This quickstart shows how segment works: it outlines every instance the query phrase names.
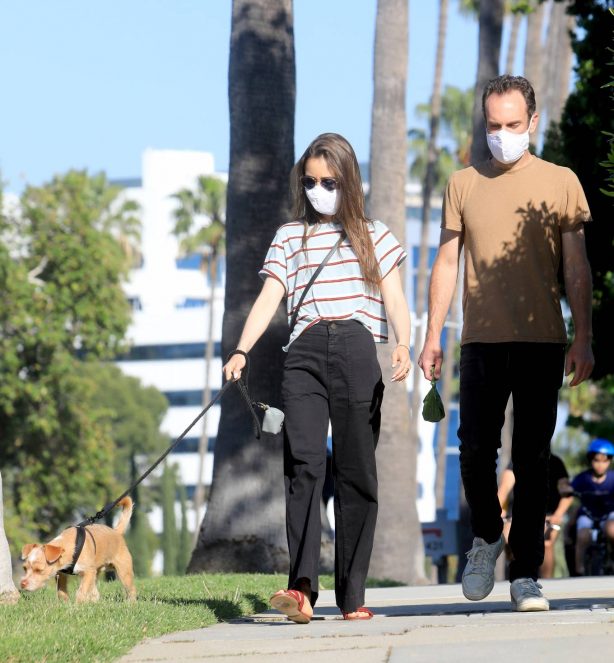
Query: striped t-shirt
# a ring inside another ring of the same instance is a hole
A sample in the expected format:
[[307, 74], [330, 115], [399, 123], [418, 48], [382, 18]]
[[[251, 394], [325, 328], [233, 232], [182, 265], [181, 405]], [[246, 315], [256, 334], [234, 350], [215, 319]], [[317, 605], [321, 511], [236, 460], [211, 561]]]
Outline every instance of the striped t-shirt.
[[[285, 350], [301, 333], [321, 320], [354, 319], [362, 323], [373, 335], [375, 342], [387, 342], [388, 336], [386, 313], [380, 292], [368, 292], [361, 273], [358, 260], [347, 237], [327, 263], [308, 292], [301, 306], [295, 326]], [[279, 228], [268, 251], [264, 264], [259, 273], [263, 280], [270, 276], [280, 281], [286, 289], [288, 318], [289, 322], [304, 288], [323, 259], [338, 240], [342, 230], [342, 224], [334, 222], [320, 224], [308, 238], [306, 251], [302, 245], [304, 227], [302, 222], [290, 222]], [[369, 228], [382, 278], [406, 258], [405, 251], [385, 224], [379, 221], [371, 221]]]

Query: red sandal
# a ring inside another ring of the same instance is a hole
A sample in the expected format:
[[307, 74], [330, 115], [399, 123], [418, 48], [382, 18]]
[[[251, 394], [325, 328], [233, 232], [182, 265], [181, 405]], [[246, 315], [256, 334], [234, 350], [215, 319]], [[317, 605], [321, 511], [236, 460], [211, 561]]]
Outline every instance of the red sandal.
[[[374, 614], [371, 610], [363, 606], [358, 608], [352, 612], [342, 612], [344, 620], [368, 620], [372, 618]], [[356, 616], [350, 616], [354, 614]]]
[[305, 624], [309, 623], [313, 615], [313, 610], [309, 600], [304, 593], [297, 590], [281, 590], [272, 595], [269, 601], [271, 606], [275, 609], [286, 615], [288, 619], [296, 623]]

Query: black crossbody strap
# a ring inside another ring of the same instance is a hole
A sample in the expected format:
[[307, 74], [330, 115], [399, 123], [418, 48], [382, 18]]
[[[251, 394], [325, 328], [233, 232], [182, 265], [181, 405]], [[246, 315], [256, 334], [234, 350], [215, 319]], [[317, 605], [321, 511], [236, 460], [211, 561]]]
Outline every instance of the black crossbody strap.
[[340, 246], [345, 237], [345, 233], [342, 233], [339, 239], [322, 261], [312, 276], [304, 289], [296, 307], [295, 308], [291, 318], [290, 327], [290, 333], [291, 335], [297, 321], [299, 311], [307, 293], [326, 264], [335, 252]]

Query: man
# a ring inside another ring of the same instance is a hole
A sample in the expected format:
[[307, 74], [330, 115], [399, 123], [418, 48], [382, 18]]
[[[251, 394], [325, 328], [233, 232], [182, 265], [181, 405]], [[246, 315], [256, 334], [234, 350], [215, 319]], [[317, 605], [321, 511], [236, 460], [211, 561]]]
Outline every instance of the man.
[[[475, 538], [462, 579], [463, 593], [470, 600], [481, 600], [493, 590], [495, 562], [503, 548], [501, 509], [497, 496], [497, 458], [506, 404], [511, 393], [514, 406], [512, 458], [516, 480], [512, 526], [509, 541], [514, 558], [510, 566], [511, 596], [514, 610], [549, 610], [549, 604], [536, 581], [544, 555], [544, 523], [547, 493], [547, 472], [551, 437], [555, 426], [558, 392], [564, 375], [574, 374], [569, 386], [576, 386], [589, 377], [594, 363], [591, 347], [591, 277], [585, 249], [583, 224], [591, 218], [582, 188], [573, 172], [537, 158], [528, 152], [529, 134], [536, 130], [538, 119], [533, 88], [525, 78], [506, 75], [489, 81], [481, 98], [492, 159], [452, 174], [445, 194], [440, 246], [433, 268], [429, 292], [429, 318], [424, 347], [418, 362], [427, 379], [440, 376], [443, 358], [440, 337], [456, 283], [460, 251], [464, 246], [465, 262], [460, 371], [460, 454], [461, 472]], [[561, 259], [568, 301], [574, 322], [574, 338], [565, 356], [567, 337], [560, 306], [557, 273]]]

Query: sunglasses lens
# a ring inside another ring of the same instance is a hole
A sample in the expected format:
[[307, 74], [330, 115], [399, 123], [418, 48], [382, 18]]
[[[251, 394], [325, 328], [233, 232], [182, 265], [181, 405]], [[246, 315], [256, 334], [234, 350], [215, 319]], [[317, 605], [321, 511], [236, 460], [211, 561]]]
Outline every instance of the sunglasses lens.
[[326, 190], [330, 192], [335, 190], [336, 189], [338, 185], [336, 180], [332, 178], [323, 178], [321, 181], [321, 186]]
[[301, 178], [301, 182], [304, 188], [308, 190], [315, 188], [316, 182], [315, 178], [308, 176], [304, 176], [302, 177]]

